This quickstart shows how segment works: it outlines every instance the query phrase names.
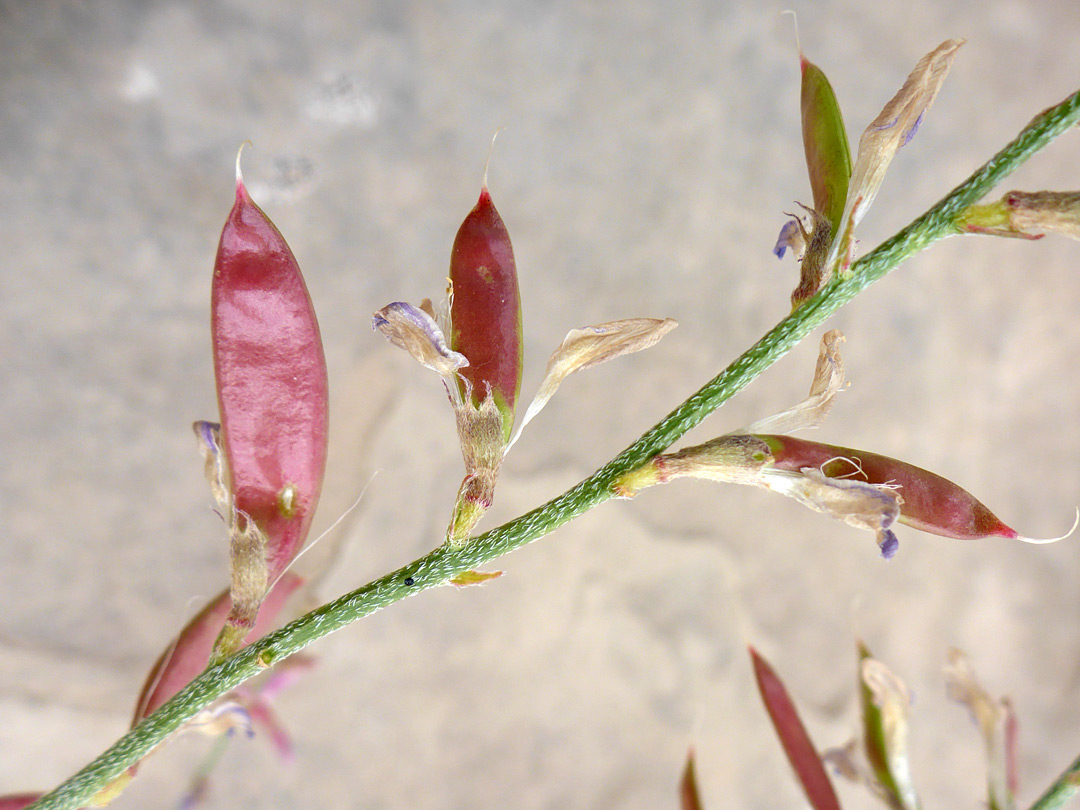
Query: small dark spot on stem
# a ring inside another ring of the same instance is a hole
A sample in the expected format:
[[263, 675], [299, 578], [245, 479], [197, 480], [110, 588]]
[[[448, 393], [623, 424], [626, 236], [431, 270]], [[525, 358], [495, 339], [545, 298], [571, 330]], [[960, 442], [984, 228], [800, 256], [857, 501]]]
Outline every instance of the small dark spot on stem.
[[406, 586], [410, 586], [414, 585], [415, 581], [413, 577], [409, 576], [404, 579], [404, 583]]

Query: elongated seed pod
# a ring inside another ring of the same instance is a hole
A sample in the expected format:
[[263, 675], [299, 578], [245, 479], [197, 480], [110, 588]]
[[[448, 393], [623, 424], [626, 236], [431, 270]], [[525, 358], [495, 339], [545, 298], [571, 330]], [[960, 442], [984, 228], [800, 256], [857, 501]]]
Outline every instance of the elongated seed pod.
[[215, 375], [234, 516], [254, 523], [266, 538], [266, 588], [273, 583], [300, 549], [307, 534], [320, 493], [327, 453], [328, 389], [326, 365], [315, 313], [297, 262], [281, 234], [249, 196], [238, 170], [235, 202], [221, 235], [213, 276], [211, 316]]
[[458, 372], [466, 382], [462, 393], [470, 395], [473, 403], [478, 406], [490, 391], [502, 416], [504, 439], [509, 440], [513, 425], [514, 411], [522, 374], [522, 330], [521, 309], [515, 261], [509, 234], [484, 185], [476, 204], [459, 228], [452, 249], [449, 277], [452, 285], [451, 322], [451, 348], [465, 356], [470, 363]]
[[802, 77], [801, 90], [801, 116], [805, 155], [813, 194], [814, 208], [829, 222], [831, 235], [838, 234], [852, 168], [850, 149], [841, 112], [832, 87], [822, 70], [800, 55]]
[[839, 802], [821, 759], [800, 718], [794, 703], [782, 681], [770, 665], [754, 648], [749, 647], [756, 681], [763, 701], [789, 762], [799, 781], [813, 810], [840, 810]]
[[807, 468], [817, 469], [828, 478], [842, 478], [897, 487], [903, 501], [900, 507], [900, 522], [922, 531], [954, 539], [976, 539], [994, 536], [1015, 539], [1019, 535], [999, 519], [985, 506], [964, 489], [937, 474], [901, 461], [869, 452], [803, 440], [789, 436], [763, 435], [756, 437], [766, 442], [772, 454], [776, 468], [797, 472]]

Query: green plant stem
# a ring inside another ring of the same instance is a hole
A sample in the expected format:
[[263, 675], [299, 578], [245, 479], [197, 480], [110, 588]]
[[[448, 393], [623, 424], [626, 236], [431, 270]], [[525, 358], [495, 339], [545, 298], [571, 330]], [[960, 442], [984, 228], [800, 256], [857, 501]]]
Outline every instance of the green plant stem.
[[546, 534], [612, 497], [609, 484], [619, 475], [637, 467], [672, 444], [791, 349], [846, 302], [909, 257], [945, 237], [959, 232], [954, 224], [960, 211], [981, 199], [1008, 174], [1060, 134], [1080, 121], [1080, 91], [1036, 117], [1013, 141], [921, 217], [853, 265], [847, 278], [835, 279], [815, 297], [780, 322], [734, 362], [605, 466], [553, 500], [454, 549], [445, 544], [411, 563], [321, 607], [260, 640], [206, 671], [72, 778], [31, 806], [35, 810], [66, 810], [82, 806], [119, 774], [135, 763], [206, 706], [247, 679], [300, 650], [312, 642], [386, 606], [431, 587], [442, 585], [458, 574], [487, 563]]
[[1032, 806], [1029, 810], [1055, 810], [1061, 806], [1080, 789], [1080, 757], [1077, 757], [1058, 778]]

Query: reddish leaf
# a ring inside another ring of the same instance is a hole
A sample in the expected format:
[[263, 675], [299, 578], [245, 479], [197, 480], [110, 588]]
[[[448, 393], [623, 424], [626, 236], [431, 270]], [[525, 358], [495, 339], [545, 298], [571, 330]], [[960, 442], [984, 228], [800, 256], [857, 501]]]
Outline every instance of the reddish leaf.
[[816, 750], [799, 717], [795, 706], [781, 680], [764, 658], [760, 656], [754, 648], [750, 647], [756, 680], [765, 705], [791, 765], [811, 805], [817, 810], [840, 810], [840, 806], [819, 754]]

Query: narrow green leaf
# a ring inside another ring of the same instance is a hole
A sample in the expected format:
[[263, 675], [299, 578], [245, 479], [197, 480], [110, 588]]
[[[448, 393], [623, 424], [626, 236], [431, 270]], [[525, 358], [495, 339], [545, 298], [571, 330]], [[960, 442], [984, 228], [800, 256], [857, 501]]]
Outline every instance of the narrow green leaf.
[[852, 168], [851, 154], [842, 115], [833, 90], [823, 71], [801, 56], [802, 79], [801, 90], [801, 112], [804, 147], [813, 196], [814, 209], [823, 215], [830, 224], [832, 235], [837, 234], [842, 217]]

